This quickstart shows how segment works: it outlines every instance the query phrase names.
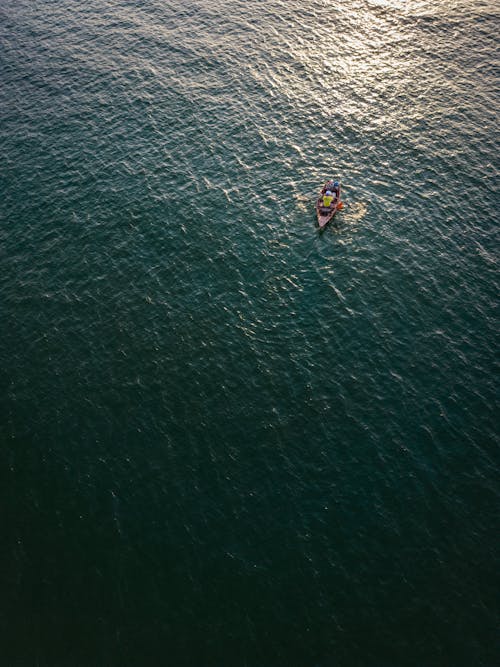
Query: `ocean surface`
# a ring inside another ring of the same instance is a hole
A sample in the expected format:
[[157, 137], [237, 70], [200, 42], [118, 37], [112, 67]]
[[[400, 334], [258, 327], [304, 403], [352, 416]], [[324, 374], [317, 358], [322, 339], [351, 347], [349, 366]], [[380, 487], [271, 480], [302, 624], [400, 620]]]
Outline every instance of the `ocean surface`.
[[[500, 6], [492, 0], [191, 0], [0, 0], [0, 664], [9, 667], [490, 667], [500, 664], [499, 639], [499, 255], [498, 227]], [[344, 208], [321, 234], [315, 221], [315, 196], [330, 177], [342, 180]]]

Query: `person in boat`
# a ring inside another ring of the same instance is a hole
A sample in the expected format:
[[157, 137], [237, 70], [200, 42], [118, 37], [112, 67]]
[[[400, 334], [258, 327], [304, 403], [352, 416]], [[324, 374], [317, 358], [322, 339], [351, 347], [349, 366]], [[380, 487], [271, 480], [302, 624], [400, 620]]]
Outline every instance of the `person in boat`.
[[330, 208], [335, 197], [334, 197], [333, 193], [329, 190], [327, 190], [323, 196], [323, 200], [322, 203], [323, 207], [328, 208]]
[[340, 185], [338, 181], [330, 181], [332, 182], [328, 183], [328, 188], [336, 198], [339, 194], [339, 189]]
[[339, 192], [339, 182], [337, 181], [329, 180], [325, 185], [322, 190], [322, 194], [325, 194], [327, 190], [328, 190], [337, 196], [338, 196]]

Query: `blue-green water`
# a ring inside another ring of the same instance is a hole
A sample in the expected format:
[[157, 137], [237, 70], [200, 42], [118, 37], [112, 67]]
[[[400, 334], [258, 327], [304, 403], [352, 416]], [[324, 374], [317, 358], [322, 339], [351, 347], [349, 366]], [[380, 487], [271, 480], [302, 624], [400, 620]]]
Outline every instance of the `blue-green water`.
[[[10, 666], [381, 667], [473, 667], [498, 665], [498, 322], [498, 4], [491, 1], [303, 0], [89, 1], [3, 0], [0, 4], [1, 223], [0, 234], [0, 436], [1, 542], [0, 663]], [[314, 199], [324, 180], [341, 177], [347, 206], [321, 235], [315, 226]]]

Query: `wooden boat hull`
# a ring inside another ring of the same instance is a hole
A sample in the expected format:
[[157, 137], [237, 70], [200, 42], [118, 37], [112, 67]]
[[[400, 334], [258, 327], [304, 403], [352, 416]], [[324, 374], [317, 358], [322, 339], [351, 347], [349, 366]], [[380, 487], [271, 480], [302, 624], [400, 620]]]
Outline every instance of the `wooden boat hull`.
[[316, 210], [318, 225], [321, 230], [332, 220], [340, 205], [340, 187], [338, 188], [338, 192], [330, 207], [323, 207], [323, 196], [326, 190], [326, 184], [325, 184], [316, 203]]
[[317, 219], [319, 227], [322, 228], [326, 226], [333, 218], [337, 210], [337, 204], [333, 205], [332, 204], [333, 208], [325, 208], [321, 205], [321, 201], [319, 199], [316, 207], [317, 215]]

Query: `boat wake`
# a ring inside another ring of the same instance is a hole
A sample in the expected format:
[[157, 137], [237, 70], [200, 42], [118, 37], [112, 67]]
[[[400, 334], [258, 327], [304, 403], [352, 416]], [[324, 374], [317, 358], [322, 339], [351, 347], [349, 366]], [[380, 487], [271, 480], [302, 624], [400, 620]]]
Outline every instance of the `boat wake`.
[[347, 205], [344, 209], [344, 221], [348, 223], [353, 223], [357, 222], [365, 217], [367, 210], [367, 204], [364, 202], [358, 202]]

